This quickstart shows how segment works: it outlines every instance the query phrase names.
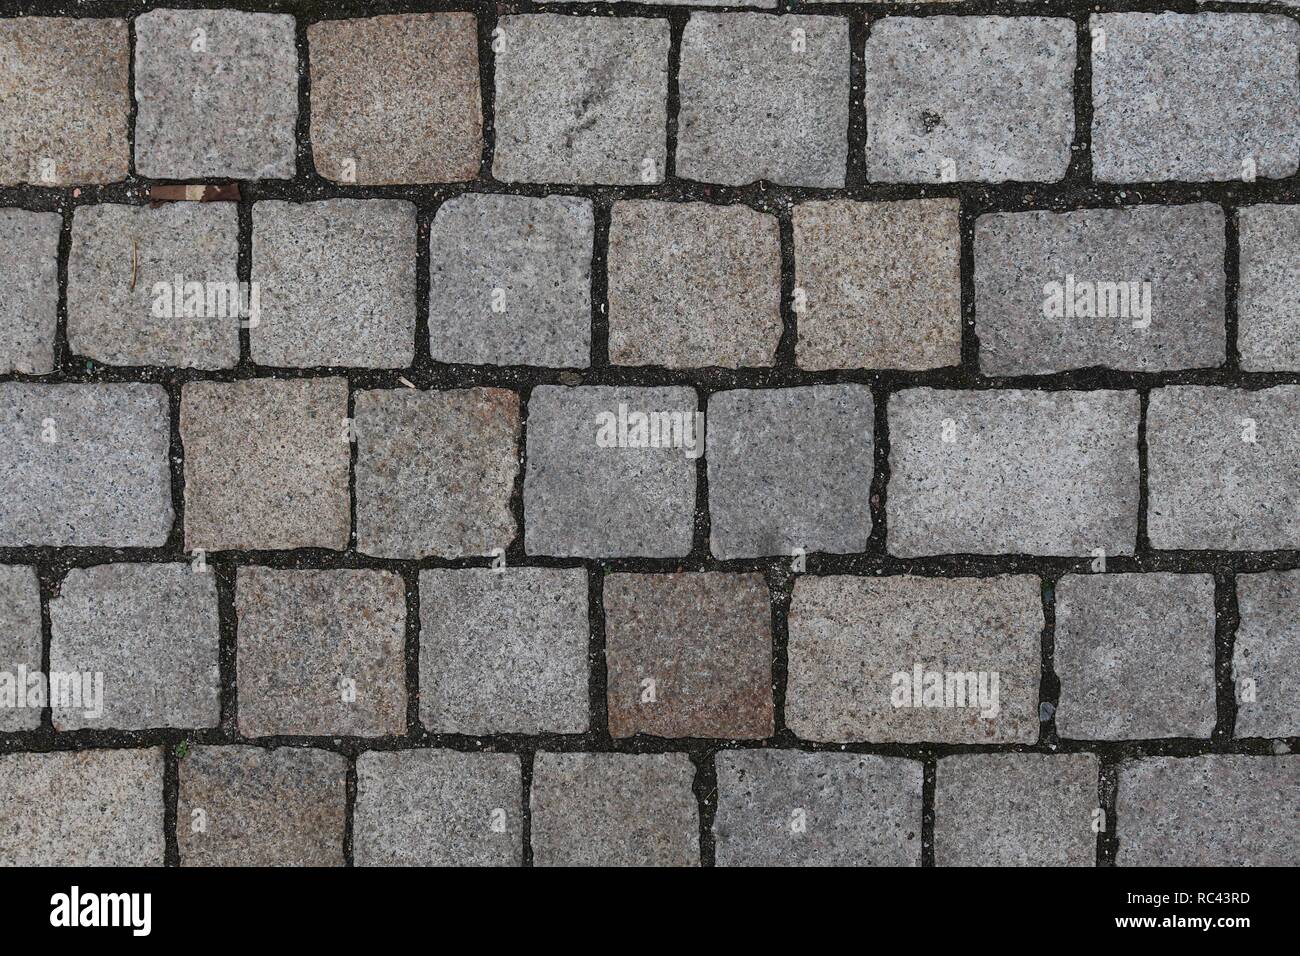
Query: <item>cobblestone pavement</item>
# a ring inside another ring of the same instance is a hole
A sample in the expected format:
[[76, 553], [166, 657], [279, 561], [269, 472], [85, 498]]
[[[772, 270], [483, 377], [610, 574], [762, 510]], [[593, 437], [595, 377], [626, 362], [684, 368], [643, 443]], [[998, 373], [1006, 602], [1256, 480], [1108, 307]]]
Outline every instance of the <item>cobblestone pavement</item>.
[[0, 26], [0, 864], [1079, 865], [1300, 863], [1300, 6], [1188, 0], [829, 3], [241, 2], [238, 9], [156, 9], [136, 0], [2, 3]]

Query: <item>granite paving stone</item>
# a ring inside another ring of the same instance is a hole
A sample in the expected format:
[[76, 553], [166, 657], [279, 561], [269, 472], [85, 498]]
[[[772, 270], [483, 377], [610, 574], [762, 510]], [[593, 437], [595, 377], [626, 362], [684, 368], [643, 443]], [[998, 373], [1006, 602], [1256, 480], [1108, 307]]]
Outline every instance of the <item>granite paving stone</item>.
[[46, 374], [53, 370], [58, 301], [58, 250], [61, 227], [60, 215], [50, 212], [32, 212], [24, 209], [0, 208], [0, 264], [8, 280], [0, 291], [0, 373]]

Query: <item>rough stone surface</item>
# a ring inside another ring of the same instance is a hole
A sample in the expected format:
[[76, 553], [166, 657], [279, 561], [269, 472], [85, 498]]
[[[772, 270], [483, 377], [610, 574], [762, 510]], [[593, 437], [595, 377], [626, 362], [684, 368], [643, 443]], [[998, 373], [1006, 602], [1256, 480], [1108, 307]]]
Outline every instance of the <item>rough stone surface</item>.
[[588, 730], [589, 630], [587, 575], [583, 569], [509, 568], [500, 573], [487, 569], [429, 569], [420, 573], [420, 720], [433, 733], [493, 734], [498, 733], [581, 733]]
[[717, 756], [718, 802], [714, 828], [717, 866], [919, 866], [921, 861], [922, 769], [920, 762], [871, 755], [762, 750], [720, 752]]
[[[25, 693], [20, 701], [28, 706], [20, 706], [19, 689], [27, 685], [25, 676], [40, 672], [42, 668], [41, 612], [39, 586], [35, 568], [29, 566], [0, 565], [0, 673], [8, 677], [0, 677], [0, 733], [37, 729], [41, 720], [41, 710], [27, 702]], [[19, 667], [25, 670], [24, 679], [20, 680]]]
[[1238, 209], [1240, 271], [1238, 345], [1242, 369], [1248, 371], [1300, 371], [1300, 206], [1261, 204]]
[[[1237, 692], [1236, 737], [1300, 737], [1300, 570], [1238, 575], [1236, 582], [1240, 620], [1234, 644], [1233, 676]], [[1251, 700], [1245, 700], [1243, 683], [1251, 680]]]
[[767, 585], [761, 574], [683, 573], [675, 574], [612, 574], [604, 579], [604, 597], [609, 727], [614, 738], [643, 734], [671, 738], [767, 738], [774, 733], [772, 670], [771, 608]]
[[0, 268], [7, 278], [0, 290], [0, 373], [44, 374], [53, 370], [58, 298], [57, 260], [61, 218], [57, 213], [37, 212], [13, 208], [0, 209]]

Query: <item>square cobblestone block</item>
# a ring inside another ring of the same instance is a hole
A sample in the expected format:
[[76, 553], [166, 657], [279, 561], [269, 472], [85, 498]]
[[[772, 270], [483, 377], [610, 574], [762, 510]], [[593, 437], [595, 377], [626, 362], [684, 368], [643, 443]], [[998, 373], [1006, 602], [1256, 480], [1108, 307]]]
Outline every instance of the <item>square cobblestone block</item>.
[[217, 177], [240, 179], [287, 179], [295, 176], [298, 69], [294, 17], [227, 10], [181, 10], [155, 9], [135, 18], [135, 155], [137, 172], [146, 177], [179, 179]]
[[0, 373], [44, 374], [53, 370], [58, 298], [57, 259], [62, 220], [58, 213], [6, 208], [0, 210], [0, 266], [7, 279], [0, 291]]
[[239, 731], [248, 737], [275, 735], [342, 735], [367, 737], [403, 734], [406, 728], [405, 648], [406, 604], [404, 581], [394, 572], [363, 570], [278, 570], [260, 567], [241, 568], [237, 578]]
[[476, 18], [470, 13], [414, 14], [317, 22], [306, 30], [310, 54], [312, 155], [319, 175], [336, 182], [370, 184], [453, 182], [473, 179], [478, 175], [482, 150], [482, 122]]
[[793, 230], [796, 273], [797, 361], [802, 369], [867, 368], [918, 370], [956, 365], [960, 362], [962, 325], [959, 253], [959, 203], [955, 198], [874, 203], [839, 200], [798, 204], [793, 213]]
[[604, 580], [604, 597], [609, 725], [614, 738], [645, 734], [669, 738], [767, 738], [774, 733], [772, 666], [771, 606], [768, 588], [762, 574], [681, 573], [673, 574], [612, 574]]
[[157, 547], [165, 544], [173, 524], [169, 446], [168, 397], [161, 386], [145, 384], [28, 384], [13, 382], [0, 384], [0, 431], [7, 439], [0, 447], [0, 547], [57, 546]]
[[713, 829], [716, 843], [716, 861], [719, 866], [805, 867], [810, 866], [919, 866], [921, 862], [922, 800], [922, 766], [916, 761], [862, 754], [814, 753], [773, 750], [722, 751], [717, 755], [718, 803]]
[[854, 742], [1034, 743], [1038, 740], [1042, 630], [1044, 622], [1038, 578], [1026, 575], [984, 578], [866, 577], [800, 577], [796, 581], [790, 613], [786, 723], [797, 736], [811, 741]]
[[981, 371], [994, 375], [1043, 374], [1091, 366], [1140, 371], [1219, 367], [1226, 358], [1224, 251], [1224, 216], [1218, 205], [1194, 204], [1168, 207], [1148, 206], [1055, 213], [1042, 211], [981, 216], [975, 226], [976, 331], [979, 337]]
[[978, 867], [1031, 866], [1046, 867], [1096, 865], [1096, 835], [1092, 828], [1094, 812], [1099, 805], [1099, 764], [1093, 754], [1059, 755], [1008, 753], [955, 755], [938, 760], [935, 778], [934, 840], [936, 865]]
[[467, 193], [439, 206], [429, 234], [430, 263], [429, 330], [432, 358], [438, 362], [583, 368], [590, 364], [591, 328], [591, 271], [594, 237], [594, 219], [591, 200], [566, 196], [532, 197]]
[[587, 575], [584, 569], [508, 568], [501, 572], [476, 569], [431, 569], [420, 572], [420, 720], [430, 732], [481, 735], [503, 733], [581, 733], [588, 730], [589, 626]]
[[187, 550], [256, 549], [319, 547], [341, 550], [348, 545], [350, 518], [348, 479], [350, 452], [345, 426], [347, 383], [341, 378], [299, 380], [253, 380], [230, 383], [188, 383], [182, 391], [180, 430], [185, 453], [185, 540]]
[[278, 748], [269, 750], [250, 746], [198, 746], [179, 762], [179, 784], [177, 833], [181, 866], [343, 866], [347, 761], [342, 755], [315, 749]]
[[527, 466], [524, 484], [525, 545], [529, 554], [581, 557], [682, 557], [690, 552], [695, 506], [696, 460], [704, 448], [704, 428], [696, 420], [697, 401], [693, 388], [581, 387], [539, 386], [531, 394], [527, 427]]
[[1237, 703], [1235, 737], [1300, 737], [1300, 570], [1238, 575], [1236, 583], [1240, 621], [1235, 638], [1233, 672]]
[[1139, 400], [1132, 391], [970, 391], [917, 388], [894, 393], [889, 399], [890, 473], [887, 502], [888, 550], [898, 556], [950, 553], [1087, 556], [1100, 547], [1109, 555], [1133, 553], [1136, 546], [1139, 478], [1137, 447]]
[[40, 725], [43, 700], [29, 700], [26, 691], [30, 686], [28, 678], [42, 671], [42, 644], [39, 584], [35, 567], [16, 565], [0, 565], [0, 734], [35, 729]]
[[471, 753], [429, 749], [400, 752], [368, 752], [357, 758], [357, 796], [354, 829], [355, 861], [358, 866], [519, 866], [522, 860], [522, 790], [520, 757], [513, 754]]
[[542, 753], [536, 755], [531, 796], [532, 844], [536, 866], [628, 867], [700, 865], [698, 804], [692, 789], [695, 769], [686, 754]]
[[681, 43], [677, 174], [685, 178], [730, 185], [742, 185], [761, 180], [792, 186], [843, 187], [847, 163], [850, 70], [849, 25], [845, 18], [747, 13], [709, 14], [696, 12], [689, 16]]
[[869, 498], [873, 469], [874, 408], [870, 389], [859, 385], [819, 385], [795, 388], [724, 391], [710, 397], [708, 409], [708, 472], [712, 554], [721, 559], [812, 552], [852, 553], [864, 550], [871, 531]]
[[1075, 23], [1065, 18], [1019, 17], [938, 16], [921, 18], [887, 17], [871, 24], [865, 48], [867, 140], [867, 175], [871, 180], [891, 182], [1004, 181], [1053, 182], [1063, 179], [1070, 161], [1075, 116], [1073, 84], [1076, 56]]
[[1094, 177], [1101, 182], [1202, 181], [1286, 177], [1300, 166], [1300, 75], [1295, 67], [1300, 51], [1300, 26], [1286, 16], [1241, 13], [1157, 14], [1152, 13], [1093, 14], [1090, 21], [1092, 36], [1104, 35], [1104, 50], [1094, 38], [1092, 57], [1092, 160]]
[[669, 27], [667, 19], [592, 17], [532, 14], [504, 16], [497, 21], [503, 47], [495, 57], [495, 132], [494, 177], [507, 182], [631, 185], [663, 182], [666, 157]]
[[406, 367], [413, 361], [416, 317], [415, 267], [417, 232], [415, 205], [405, 201], [336, 199], [309, 203], [266, 201], [254, 205], [252, 280], [259, 285], [261, 314], [259, 323], [250, 330], [252, 360], [258, 364], [274, 366], [356, 366], [372, 368]]
[[229, 368], [239, 362], [241, 303], [252, 299], [241, 295], [237, 285], [238, 223], [234, 204], [178, 202], [156, 208], [110, 204], [78, 207], [75, 212], [68, 275], [67, 331], [71, 352], [103, 364], [131, 366], [156, 365], [206, 369]]
[[518, 393], [496, 388], [425, 391], [406, 389], [361, 390], [355, 395], [357, 546], [363, 553], [399, 558], [473, 556], [507, 548], [518, 533], [510, 502], [519, 468], [520, 407]]
[[651, 201], [624, 201], [613, 204], [608, 253], [609, 359], [617, 365], [660, 365], [674, 368], [771, 366], [784, 328], [780, 314], [781, 266], [779, 227], [776, 217], [741, 206]]
[[220, 719], [219, 633], [216, 582], [213, 573], [194, 573], [189, 564], [118, 564], [70, 570], [62, 583], [60, 595], [50, 600], [51, 631], [50, 668], [53, 673], [103, 675], [93, 683], [100, 700], [89, 694], [83, 677], [80, 706], [63, 706], [52, 698], [54, 727], [58, 730], [107, 729], [144, 730], [163, 727], [216, 727]]
[[1246, 371], [1300, 371], [1300, 206], [1261, 204], [1238, 209], [1240, 275], [1238, 344], [1241, 366]]

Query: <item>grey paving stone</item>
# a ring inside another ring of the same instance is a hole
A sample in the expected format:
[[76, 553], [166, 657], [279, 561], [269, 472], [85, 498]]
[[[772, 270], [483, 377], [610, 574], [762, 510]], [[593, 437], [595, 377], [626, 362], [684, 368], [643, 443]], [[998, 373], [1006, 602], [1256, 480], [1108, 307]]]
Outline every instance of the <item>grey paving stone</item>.
[[[865, 577], [850, 576], [800, 577], [796, 580], [789, 620], [789, 666], [785, 715], [787, 725], [800, 738], [816, 741], [999, 743], [1034, 743], [1038, 738], [1043, 613], [1038, 578], [1026, 575], [983, 578]], [[951, 675], [974, 675], [975, 684], [954, 677], [947, 700], [929, 690]]]
[[6, 782], [0, 790], [0, 866], [163, 866], [164, 857], [163, 755], [158, 748], [133, 750], [90, 750], [79, 752], [21, 753], [0, 755], [0, 778]]
[[709, 397], [708, 468], [712, 554], [719, 558], [790, 554], [795, 550], [849, 553], [864, 550], [871, 531], [869, 499], [873, 467], [874, 410], [870, 389], [859, 385], [819, 385], [795, 388], [724, 391]]
[[695, 866], [700, 863], [698, 805], [692, 789], [695, 771], [687, 754], [541, 753], [536, 756], [531, 794], [532, 844], [536, 866]]
[[590, 636], [586, 571], [582, 569], [508, 568], [499, 573], [486, 569], [431, 569], [420, 572], [420, 720], [430, 732], [481, 735], [503, 733], [581, 733], [588, 730], [588, 649]]
[[846, 176], [850, 71], [849, 26], [846, 18], [742, 13], [718, 14], [692, 13], [685, 27], [681, 48], [677, 173], [685, 178], [737, 186], [760, 180], [794, 186], [842, 187]]
[[357, 758], [357, 797], [354, 827], [354, 853], [357, 866], [518, 866], [522, 860], [522, 790], [520, 757], [513, 754], [471, 753], [429, 749], [400, 752], [368, 752]]
[[7, 277], [0, 291], [0, 373], [44, 374], [53, 370], [58, 297], [57, 258], [62, 219], [57, 213], [7, 208], [0, 210], [0, 265]]
[[41, 615], [39, 587], [35, 567], [16, 565], [0, 565], [0, 733], [37, 729], [40, 724], [45, 697], [29, 698], [28, 691], [32, 686], [30, 679], [42, 671]]
[[1237, 703], [1235, 737], [1300, 737], [1300, 570], [1238, 575], [1236, 583], [1240, 621], [1235, 637], [1233, 671]]
[[1261, 204], [1238, 209], [1240, 271], [1238, 344], [1241, 366], [1246, 371], [1300, 371], [1300, 206]]
[[1094, 866], [1096, 861], [1096, 834], [1093, 829], [1094, 811], [1098, 808], [1099, 764], [1092, 754], [1057, 755], [1010, 753], [952, 755], [938, 761], [935, 779], [934, 840], [936, 866]]
[[1177, 737], [1209, 738], [1216, 721], [1214, 579], [1209, 574], [1134, 573], [1120, 574], [1065, 575], [1056, 585], [1056, 630], [1054, 664], [1061, 685], [1055, 723], [1061, 738], [1096, 740], [1147, 739]]
[[308, 27], [311, 92], [311, 135], [313, 160], [320, 175], [337, 183], [384, 184], [461, 181], [477, 177], [482, 153], [482, 122], [476, 18], [468, 13], [430, 14], [419, 13], [317, 22]]
[[1057, 213], [1042, 211], [981, 216], [975, 227], [975, 307], [981, 372], [996, 375], [1042, 374], [1090, 366], [1142, 371], [1221, 366], [1226, 356], [1224, 249], [1224, 219], [1221, 207], [1207, 203], [1178, 206], [1142, 206]]
[[238, 217], [233, 203], [177, 202], [154, 208], [113, 204], [82, 206], [75, 210], [68, 273], [68, 339], [72, 352], [105, 365], [159, 365], [209, 369], [232, 367], [240, 360], [241, 295], [237, 285]]
[[697, 400], [693, 388], [583, 387], [539, 386], [530, 394], [527, 430], [527, 466], [524, 484], [525, 549], [529, 554], [602, 557], [680, 557], [690, 552], [695, 504], [696, 460], [704, 449], [704, 428], [696, 423]]
[[619, 574], [603, 579], [609, 727], [614, 738], [643, 734], [671, 738], [768, 738], [774, 731], [770, 594], [762, 574], [695, 573]]
[[1289, 385], [1251, 391], [1216, 387], [1173, 386], [1152, 390], [1147, 418], [1149, 504], [1148, 527], [1152, 547], [1160, 549], [1214, 549], [1255, 551], [1300, 548], [1300, 468], [1300, 386]]
[[717, 756], [718, 801], [714, 827], [717, 866], [919, 866], [921, 861], [922, 766], [916, 761], [862, 754], [814, 753], [773, 750], [722, 751]]
[[240, 179], [287, 179], [295, 176], [298, 67], [293, 16], [223, 10], [180, 10], [154, 9], [135, 18], [135, 166], [142, 176], [160, 178], [226, 177]]
[[669, 22], [665, 19], [590, 17], [534, 14], [503, 16], [498, 21], [503, 47], [495, 57], [495, 151], [492, 172], [497, 179], [512, 182], [630, 185], [663, 182], [666, 157]]
[[888, 551], [899, 556], [945, 553], [1066, 555], [1086, 556], [1101, 548], [1109, 555], [1133, 553], [1136, 545], [1138, 500], [1137, 429], [1140, 403], [1132, 391], [937, 390], [917, 387], [889, 396], [890, 476], [887, 501]]
[[432, 359], [439, 362], [579, 368], [590, 364], [591, 318], [591, 269], [595, 224], [591, 202], [580, 197], [552, 196], [541, 198], [507, 195], [467, 194], [447, 201], [438, 208], [429, 235], [430, 263], [429, 330]]
[[187, 550], [321, 547], [341, 550], [348, 545], [350, 517], [348, 478], [350, 451], [345, 428], [347, 384], [341, 377], [304, 380], [252, 380], [229, 383], [189, 382], [182, 390], [180, 431], [185, 453], [185, 541]]
[[518, 393], [495, 387], [426, 392], [404, 388], [359, 391], [355, 394], [357, 547], [363, 553], [399, 558], [484, 555], [508, 547], [518, 532], [510, 503], [519, 469], [520, 408]]
[[82, 677], [79, 707], [51, 698], [54, 726], [59, 730], [114, 728], [136, 730], [164, 727], [217, 727], [220, 717], [219, 631], [215, 575], [194, 572], [188, 564], [135, 564], [115, 563], [68, 571], [59, 595], [50, 601], [51, 631], [50, 672], [93, 676], [94, 693], [87, 700], [87, 681]]
[[1300, 756], [1207, 755], [1198, 757], [1162, 757], [1121, 763], [1116, 808], [1118, 839], [1117, 866], [1295, 866], [1300, 864], [1300, 829], [1294, 825], [1300, 814]]
[[959, 203], [955, 198], [894, 202], [858, 202], [843, 200], [802, 203], [794, 208], [793, 225], [798, 336], [795, 350], [799, 367], [812, 370], [839, 368], [890, 368], [916, 370], [958, 365], [961, 357], [962, 322], [959, 255]]
[[872, 23], [865, 47], [867, 136], [866, 161], [869, 179], [888, 182], [1003, 181], [1054, 182], [1063, 178], [1069, 164], [1074, 127], [1075, 24], [1064, 18], [1018, 17], [933, 16], [924, 18], [888, 17]]
[[250, 331], [252, 361], [275, 367], [337, 365], [386, 368], [406, 367], [414, 357], [415, 315], [416, 208], [409, 201], [336, 199], [306, 203], [266, 201], [254, 205], [252, 280], [260, 286], [261, 321]]
[[406, 727], [405, 645], [406, 603], [403, 579], [395, 572], [366, 570], [282, 570], [246, 566], [238, 571], [235, 601], [238, 620], [238, 711], [240, 732], [249, 737], [281, 734], [375, 736], [402, 734]]
[[343, 866], [347, 760], [342, 755], [314, 749], [279, 748], [270, 750], [248, 746], [197, 746], [179, 761], [179, 791], [177, 807], [177, 835], [181, 866]]
[[1300, 78], [1294, 65], [1300, 52], [1300, 27], [1290, 17], [1239, 13], [1163, 14], [1093, 14], [1090, 29], [1104, 31], [1105, 49], [1099, 51], [1094, 40], [1092, 77], [1093, 123], [1091, 140], [1094, 178], [1102, 182], [1242, 180], [1247, 174], [1246, 162], [1253, 164], [1249, 177], [1276, 178], [1292, 175], [1300, 164]]
[[144, 384], [28, 384], [13, 382], [0, 385], [0, 432], [8, 437], [0, 448], [0, 546], [73, 546], [148, 547], [164, 545], [173, 523], [169, 450], [168, 398], [161, 386]]
[[108, 183], [124, 180], [129, 172], [128, 118], [130, 105], [128, 82], [130, 50], [127, 24], [123, 19], [23, 17], [0, 21], [0, 89], [6, 94], [0, 101], [0, 141], [6, 145], [0, 160], [0, 185], [31, 183], [47, 186]]

